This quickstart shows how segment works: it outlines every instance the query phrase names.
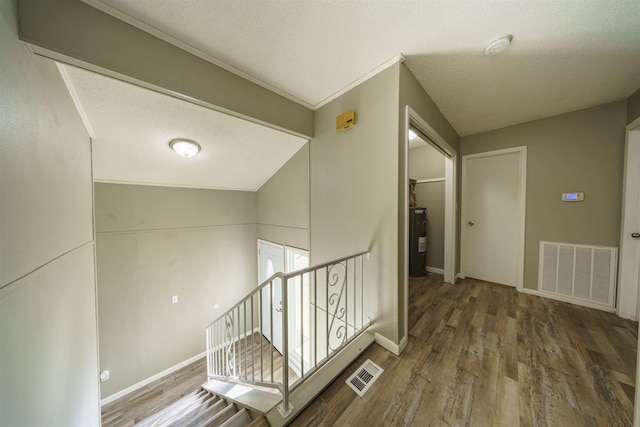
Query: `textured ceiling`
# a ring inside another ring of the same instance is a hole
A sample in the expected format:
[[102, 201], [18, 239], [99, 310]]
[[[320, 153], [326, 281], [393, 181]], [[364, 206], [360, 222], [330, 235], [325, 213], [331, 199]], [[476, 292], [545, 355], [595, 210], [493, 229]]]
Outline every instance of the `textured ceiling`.
[[[307, 105], [317, 106], [391, 58], [404, 54], [408, 66], [460, 135], [466, 135], [624, 99], [640, 87], [640, 0], [597, 1], [577, 0], [555, 1], [416, 1], [370, 0], [366, 1], [222, 0], [84, 0], [105, 10], [117, 9], [116, 15], [136, 25], [140, 24], [180, 41], [285, 93]], [[512, 47], [502, 55], [487, 57], [482, 53], [488, 42], [504, 33], [513, 33]]]
[[[255, 191], [303, 146], [306, 140], [127, 83], [77, 68], [61, 65], [62, 75], [66, 74], [85, 120], [93, 134], [93, 151], [94, 179], [99, 182], [109, 182], [245, 190]], [[188, 138], [198, 142], [203, 149], [197, 156], [190, 158], [180, 157], [170, 149], [169, 142], [175, 138]]]

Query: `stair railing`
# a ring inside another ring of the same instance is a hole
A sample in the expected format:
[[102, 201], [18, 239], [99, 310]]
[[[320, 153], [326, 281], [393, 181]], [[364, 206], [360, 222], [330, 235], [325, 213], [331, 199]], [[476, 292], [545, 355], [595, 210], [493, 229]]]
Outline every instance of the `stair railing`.
[[291, 392], [370, 326], [371, 319], [366, 315], [364, 282], [366, 260], [370, 256], [368, 251], [289, 273], [276, 273], [207, 327], [206, 332], [208, 378], [234, 383], [276, 389], [282, 394], [282, 402], [277, 408], [284, 419], [292, 413], [293, 407], [289, 400]]

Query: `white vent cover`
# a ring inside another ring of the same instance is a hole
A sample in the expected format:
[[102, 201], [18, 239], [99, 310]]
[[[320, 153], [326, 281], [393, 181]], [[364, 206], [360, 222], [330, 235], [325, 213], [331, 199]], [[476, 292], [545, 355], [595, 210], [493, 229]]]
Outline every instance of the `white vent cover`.
[[557, 295], [558, 299], [579, 303], [583, 301], [595, 306], [614, 307], [617, 259], [617, 248], [613, 247], [591, 246], [541, 241], [540, 246], [538, 284], [538, 290], [544, 293]]
[[359, 369], [345, 381], [361, 398], [364, 395], [382, 373], [383, 369], [370, 360], [368, 358]]

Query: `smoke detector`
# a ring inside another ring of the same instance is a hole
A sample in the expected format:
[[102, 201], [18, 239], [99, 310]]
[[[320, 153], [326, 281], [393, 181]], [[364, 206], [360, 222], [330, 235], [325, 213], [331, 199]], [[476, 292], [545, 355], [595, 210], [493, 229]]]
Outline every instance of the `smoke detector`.
[[495, 55], [504, 52], [508, 48], [513, 37], [511, 34], [504, 34], [492, 40], [488, 45], [485, 50], [485, 55], [490, 56]]

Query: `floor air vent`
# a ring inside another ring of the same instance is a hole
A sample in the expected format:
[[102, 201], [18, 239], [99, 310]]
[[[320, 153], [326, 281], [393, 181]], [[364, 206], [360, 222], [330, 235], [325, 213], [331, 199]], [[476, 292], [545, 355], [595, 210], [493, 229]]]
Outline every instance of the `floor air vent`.
[[382, 373], [383, 369], [368, 359], [356, 372], [345, 381], [361, 398], [364, 395]]

